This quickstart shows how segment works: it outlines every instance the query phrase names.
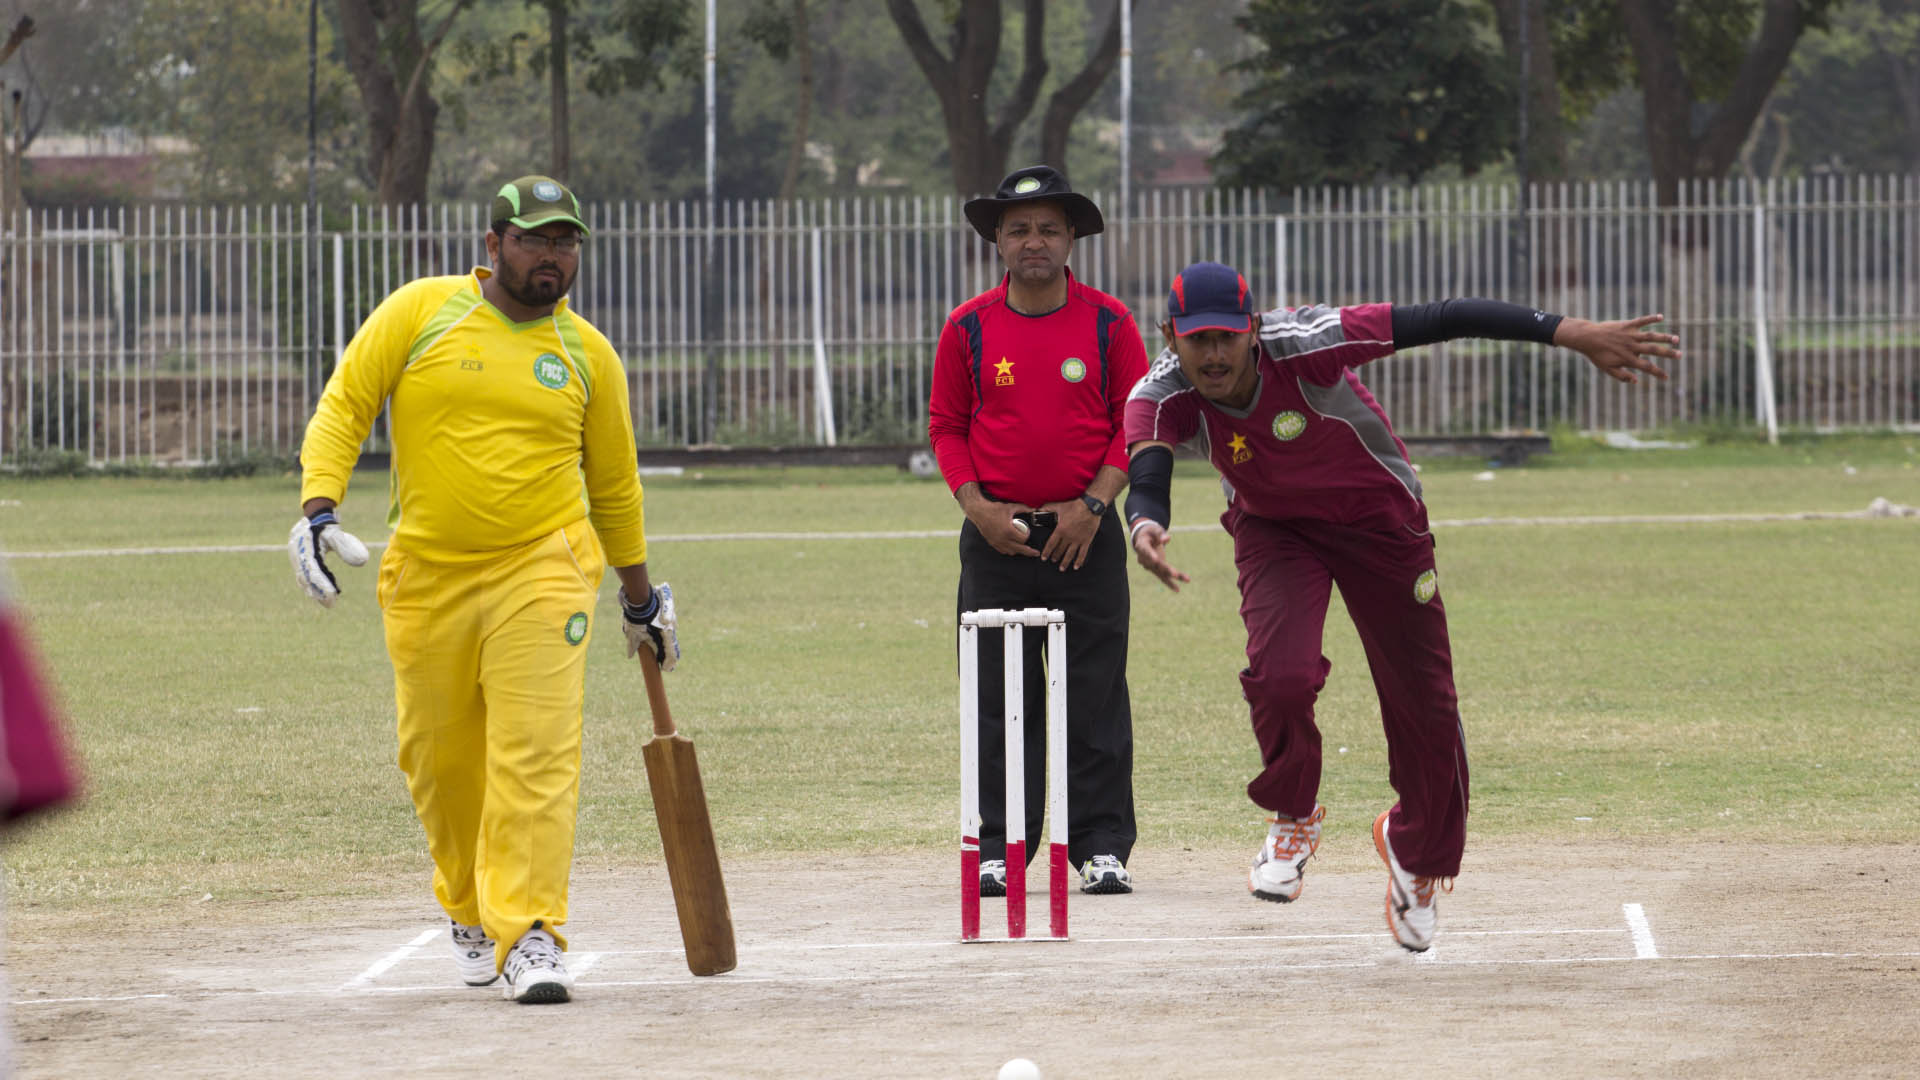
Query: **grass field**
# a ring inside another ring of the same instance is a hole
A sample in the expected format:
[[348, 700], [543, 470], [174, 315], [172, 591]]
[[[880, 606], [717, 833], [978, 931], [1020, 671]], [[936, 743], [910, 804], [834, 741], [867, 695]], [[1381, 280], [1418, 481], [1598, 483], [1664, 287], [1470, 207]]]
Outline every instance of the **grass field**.
[[[1554, 455], [1482, 478], [1480, 462], [1424, 462], [1475, 780], [1471, 835], [1532, 840], [1663, 837], [1905, 843], [1920, 829], [1920, 674], [1920, 519], [1447, 526], [1460, 519], [1860, 511], [1875, 496], [1920, 505], [1919, 436], [1800, 439], [1781, 447], [1718, 444], [1687, 452], [1627, 453], [1562, 440]], [[65, 917], [110, 916], [158, 903], [351, 895], [362, 876], [426, 869], [425, 848], [394, 762], [392, 691], [369, 570], [344, 571], [345, 599], [325, 612], [298, 593], [281, 550], [16, 558], [17, 596], [56, 680], [89, 781], [85, 804], [26, 831], [6, 852], [10, 907]], [[653, 571], [680, 595], [685, 663], [669, 678], [677, 715], [699, 744], [722, 847], [731, 859], [947, 849], [954, 844], [957, 758], [952, 622], [958, 513], [942, 485], [881, 468], [696, 474], [647, 482]], [[1136, 571], [1131, 666], [1142, 848], [1258, 842], [1259, 816], [1241, 790], [1257, 763], [1235, 674], [1244, 659], [1225, 534], [1182, 531], [1171, 553], [1195, 581], [1177, 597]], [[14, 553], [281, 544], [295, 507], [295, 478], [0, 480], [0, 544]], [[591, 642], [578, 857], [596, 866], [652, 861], [657, 843], [639, 751], [647, 729], [642, 683], [611, 632]], [[1330, 835], [1357, 837], [1390, 798], [1376, 707], [1357, 641], [1336, 604], [1325, 649], [1335, 668], [1321, 702]], [[1210, 525], [1222, 502], [1210, 473], [1184, 462], [1175, 486], [1175, 524]], [[364, 538], [376, 537], [385, 477], [363, 474], [343, 510]], [[675, 539], [773, 531], [819, 533], [806, 539]], [[832, 533], [931, 530], [936, 538], [850, 539]], [[616, 618], [608, 586], [598, 615]]]

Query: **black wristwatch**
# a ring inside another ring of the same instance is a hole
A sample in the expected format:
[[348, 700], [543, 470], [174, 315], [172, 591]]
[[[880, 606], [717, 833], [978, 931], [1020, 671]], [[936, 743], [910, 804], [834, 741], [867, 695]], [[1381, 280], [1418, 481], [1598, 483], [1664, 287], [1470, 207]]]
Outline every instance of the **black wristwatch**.
[[1092, 515], [1096, 517], [1103, 516], [1109, 505], [1090, 494], [1083, 494], [1080, 498]]

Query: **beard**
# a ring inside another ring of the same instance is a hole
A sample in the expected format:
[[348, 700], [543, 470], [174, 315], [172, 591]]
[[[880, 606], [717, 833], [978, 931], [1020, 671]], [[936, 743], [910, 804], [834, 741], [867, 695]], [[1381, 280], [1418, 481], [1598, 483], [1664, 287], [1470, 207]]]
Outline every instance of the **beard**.
[[[498, 266], [498, 279], [503, 289], [516, 303], [529, 307], [538, 308], [553, 305], [569, 291], [577, 271], [570, 273], [557, 266], [538, 266], [524, 275], [517, 274], [504, 259]], [[549, 277], [536, 272], [550, 268], [557, 276]]]

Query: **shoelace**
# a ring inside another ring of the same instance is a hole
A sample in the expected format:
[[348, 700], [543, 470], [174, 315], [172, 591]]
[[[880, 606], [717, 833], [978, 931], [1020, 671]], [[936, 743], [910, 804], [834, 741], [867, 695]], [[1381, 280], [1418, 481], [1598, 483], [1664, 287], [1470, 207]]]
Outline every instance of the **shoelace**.
[[1276, 855], [1283, 861], [1292, 861], [1302, 850], [1310, 847], [1314, 829], [1324, 817], [1324, 808], [1316, 807], [1314, 813], [1305, 819], [1295, 819], [1278, 816], [1269, 819], [1270, 824], [1282, 825], [1285, 831], [1273, 838]]
[[557, 967], [561, 959], [561, 954], [554, 942], [543, 934], [539, 935], [529, 934], [516, 945], [513, 951], [523, 962], [518, 966], [523, 969], [536, 966]]
[[1116, 856], [1106, 855], [1096, 855], [1091, 858], [1089, 862], [1090, 867], [1097, 871], [1117, 870], [1121, 868], [1121, 864]]
[[463, 926], [456, 923], [453, 930], [453, 938], [463, 944], [478, 946], [492, 944], [482, 927], [474, 926]]

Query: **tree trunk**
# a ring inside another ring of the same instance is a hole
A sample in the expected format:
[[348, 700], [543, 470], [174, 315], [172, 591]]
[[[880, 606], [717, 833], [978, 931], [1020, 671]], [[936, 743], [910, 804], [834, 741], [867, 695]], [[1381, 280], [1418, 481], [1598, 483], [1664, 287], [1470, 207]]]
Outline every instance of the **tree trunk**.
[[568, 28], [570, 13], [564, 0], [553, 0], [548, 4], [549, 24], [549, 66], [551, 109], [551, 156], [549, 175], [563, 183], [567, 182], [570, 169], [570, 121], [568, 87]]
[[[1068, 140], [1073, 122], [1113, 71], [1117, 63], [1120, 45], [1121, 0], [1115, 0], [1104, 34], [1082, 70], [1051, 96], [1043, 116], [1041, 132], [1041, 162], [1052, 166], [1071, 176], [1068, 166]], [[1134, 0], [1124, 0], [1131, 9]]]
[[1681, 180], [1698, 178], [1715, 179], [1727, 174], [1787, 63], [1796, 42], [1808, 25], [1804, 0], [1766, 0], [1759, 33], [1743, 59], [1725, 99], [1716, 106], [1697, 136], [1691, 122], [1697, 95], [1680, 62], [1671, 4], [1657, 0], [1622, 0], [1619, 5], [1626, 33], [1641, 75], [1651, 161], [1660, 206], [1676, 206]]
[[418, 204], [426, 201], [439, 107], [428, 87], [434, 55], [458, 16], [473, 0], [455, 0], [432, 37], [423, 39], [418, 21], [418, 0], [335, 0], [347, 63], [361, 94], [368, 118], [368, 170], [381, 203]]
[[1519, 21], [1523, 12], [1527, 20], [1528, 105], [1527, 168], [1529, 180], [1558, 181], [1566, 178], [1564, 127], [1561, 120], [1561, 105], [1549, 26], [1542, 0], [1495, 0], [1498, 27], [1512, 70], [1519, 71]]
[[952, 57], [942, 54], [929, 35], [913, 0], [887, 0], [887, 7], [909, 51], [938, 97], [947, 130], [951, 170], [957, 194], [965, 197], [993, 191], [1004, 175], [1014, 133], [1031, 111], [1047, 71], [1044, 34], [1045, 0], [1025, 0], [1025, 25], [1022, 75], [995, 122], [989, 123], [986, 99], [997, 57], [1002, 23], [998, 0], [958, 0], [953, 24]]
[[813, 94], [813, 59], [805, 0], [792, 0], [792, 15], [797, 67], [797, 91], [794, 109], [792, 138], [777, 197], [782, 202], [793, 198], [804, 159], [809, 131], [811, 105]]

